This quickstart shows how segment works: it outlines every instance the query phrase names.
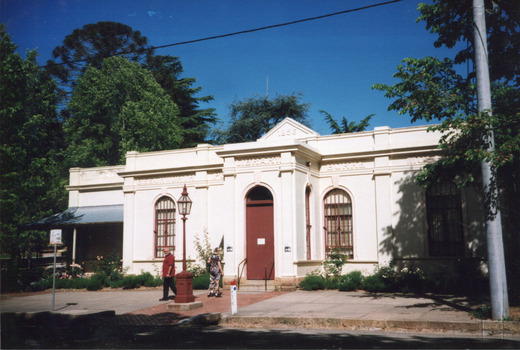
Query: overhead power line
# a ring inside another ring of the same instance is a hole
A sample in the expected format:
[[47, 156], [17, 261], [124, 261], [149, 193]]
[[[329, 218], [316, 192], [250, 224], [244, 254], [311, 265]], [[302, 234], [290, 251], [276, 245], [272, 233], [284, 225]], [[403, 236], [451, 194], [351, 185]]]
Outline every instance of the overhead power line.
[[[283, 23], [251, 29], [230, 33], [213, 36], [191, 40], [158, 46], [151, 47], [146, 49], [142, 49], [123, 52], [109, 56], [109, 57], [114, 56], [130, 54], [136, 52], [141, 52], [189, 44], [218, 39], [261, 31], [276, 28], [292, 25], [300, 23], [322, 19], [339, 15], [366, 10], [372, 8], [388, 5], [394, 3], [400, 2], [403, 0], [394, 0], [375, 4], [328, 14]], [[69, 63], [79, 63], [88, 61], [88, 59], [58, 63], [54, 63], [51, 65], [61, 65]], [[47, 67], [47, 65], [42, 66], [43, 67]]]
[[316, 20], [339, 15], [354, 12], [385, 5], [402, 1], [403, 0], [394, 0], [390, 1], [348, 10], [333, 13], [309, 18], [273, 25], [252, 29], [231, 33], [187, 41], [171, 44], [154, 47], [155, 49], [159, 49], [164, 48], [188, 44], [204, 41], [218, 39], [238, 35], [250, 33], [275, 28], [292, 25], [304, 22]]

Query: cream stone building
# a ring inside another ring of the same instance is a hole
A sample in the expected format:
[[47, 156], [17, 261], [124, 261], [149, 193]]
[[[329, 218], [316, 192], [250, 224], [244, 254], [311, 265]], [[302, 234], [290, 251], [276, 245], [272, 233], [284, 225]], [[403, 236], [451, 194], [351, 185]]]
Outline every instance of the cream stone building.
[[93, 262], [99, 256], [115, 251], [121, 255], [126, 273], [157, 272], [161, 266], [163, 246], [174, 246], [178, 273], [182, 267], [183, 225], [176, 204], [185, 184], [194, 206], [186, 221], [186, 257], [191, 263], [200, 264], [195, 244], [197, 238], [202, 241], [207, 234], [212, 247], [223, 246], [225, 281], [240, 278], [242, 284], [261, 281], [277, 288], [294, 285], [308, 273], [320, 269], [329, 252], [338, 248], [350, 257], [344, 269], [371, 272], [376, 266], [388, 264], [391, 260], [400, 262], [413, 261], [426, 267], [460, 258], [485, 255], [475, 243], [484, 237], [481, 201], [473, 192], [459, 189], [453, 184], [443, 184], [426, 191], [415, 183], [414, 176], [428, 163], [441, 156], [438, 146], [440, 134], [427, 131], [425, 126], [401, 128], [376, 127], [373, 131], [323, 136], [288, 117], [255, 142], [220, 145], [201, 144], [194, 148], [144, 153], [128, 152], [124, 166], [70, 169], [69, 210], [52, 218], [54, 227], [62, 227], [74, 262]]

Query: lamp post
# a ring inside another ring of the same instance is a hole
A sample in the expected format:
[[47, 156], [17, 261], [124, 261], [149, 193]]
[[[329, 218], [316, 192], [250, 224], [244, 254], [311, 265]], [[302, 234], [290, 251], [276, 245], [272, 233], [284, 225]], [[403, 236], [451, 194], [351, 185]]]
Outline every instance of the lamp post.
[[177, 283], [177, 294], [175, 299], [175, 303], [189, 303], [194, 302], [195, 298], [193, 294], [193, 274], [187, 271], [186, 270], [186, 216], [190, 214], [192, 202], [188, 195], [186, 186], [185, 184], [182, 193], [177, 203], [178, 203], [179, 214], [183, 216], [182, 218], [183, 222], [183, 271], [176, 275]]

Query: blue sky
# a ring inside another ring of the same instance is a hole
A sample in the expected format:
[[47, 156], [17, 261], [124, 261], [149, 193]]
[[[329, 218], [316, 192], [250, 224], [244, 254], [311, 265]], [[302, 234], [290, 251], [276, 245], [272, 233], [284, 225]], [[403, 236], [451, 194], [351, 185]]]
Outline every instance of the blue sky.
[[[183, 77], [195, 77], [202, 90], [201, 95], [213, 95], [216, 100], [201, 106], [215, 108], [219, 118], [224, 122], [228, 121], [229, 106], [232, 102], [255, 96], [265, 96], [269, 80], [269, 96], [286, 95], [296, 92], [302, 92], [302, 102], [311, 104], [309, 115], [311, 127], [323, 136], [331, 133], [319, 110], [325, 110], [338, 120], [345, 116], [350, 121], [358, 121], [374, 113], [369, 130], [377, 126], [403, 127], [411, 125], [410, 118], [387, 110], [391, 100], [385, 98], [382, 92], [370, 89], [374, 83], [396, 84], [392, 76], [403, 59], [407, 57], [419, 58], [428, 56], [453, 57], [456, 50], [437, 49], [432, 46], [436, 36], [426, 31], [424, 22], [415, 23], [418, 16], [417, 5], [426, 1], [405, 0], [400, 2], [312, 21], [230, 37], [156, 50], [158, 54], [167, 54], [180, 57], [185, 72]], [[273, 25], [357, 8], [384, 2], [379, 0], [189, 0], [0, 0], [0, 22], [6, 24], [12, 40], [24, 56], [26, 49], [37, 49], [41, 65], [50, 59], [53, 48], [62, 44], [64, 38], [74, 30], [87, 24], [102, 21], [114, 21], [126, 24], [145, 35], [153, 47]]]

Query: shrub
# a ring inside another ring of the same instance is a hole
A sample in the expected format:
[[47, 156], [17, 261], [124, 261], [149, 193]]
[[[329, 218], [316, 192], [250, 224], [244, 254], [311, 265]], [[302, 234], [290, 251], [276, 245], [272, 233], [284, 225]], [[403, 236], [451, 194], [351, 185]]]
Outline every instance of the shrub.
[[158, 277], [154, 277], [151, 275], [150, 274], [151, 278], [147, 278], [144, 283], [144, 286], [149, 287], [154, 287], [159, 286], [163, 284], [163, 282], [162, 278]]
[[114, 281], [110, 281], [109, 284], [110, 288], [123, 288], [123, 279], [121, 279]]
[[369, 292], [382, 292], [387, 291], [388, 287], [387, 286], [383, 280], [379, 275], [375, 274], [375, 275], [368, 276], [364, 278], [364, 290], [368, 291]]
[[[141, 285], [148, 287], [154, 287], [158, 285], [156, 282], [156, 278], [149, 272], [146, 272], [142, 273], [142, 280]], [[158, 279], [160, 280], [160, 284], [162, 284], [162, 279]]]
[[138, 276], [132, 275], [128, 275], [122, 278], [122, 288], [125, 289], [134, 289], [139, 287], [140, 286], [139, 281], [140, 279], [136, 277]]
[[72, 282], [71, 288], [76, 289], [83, 289], [87, 287], [87, 282], [88, 284], [89, 279], [85, 278], [81, 278], [79, 277], [71, 280]]
[[73, 285], [73, 280], [69, 278], [56, 278], [55, 283], [55, 288], [58, 289], [71, 289]]
[[415, 293], [423, 293], [426, 288], [426, 280], [419, 269], [413, 269], [404, 268], [398, 273], [398, 277], [396, 285], [397, 290], [404, 293], [412, 292]]
[[97, 290], [101, 289], [105, 286], [109, 286], [109, 281], [107, 276], [106, 273], [105, 273], [101, 271], [96, 273], [89, 279], [88, 280], [86, 287], [87, 290]]
[[[376, 289], [380, 287], [382, 282], [382, 291], [397, 291], [397, 286], [398, 276], [393, 264], [392, 262], [389, 266], [378, 267], [375, 272], [373, 276], [377, 277], [378, 283], [375, 278], [368, 283], [376, 283], [372, 286]], [[378, 290], [369, 290], [375, 292]]]
[[[187, 270], [193, 273], [195, 277], [203, 275], [207, 272], [207, 263], [211, 256], [213, 252], [209, 239], [209, 233], [206, 228], [204, 231], [204, 237], [202, 238], [199, 237], [198, 233], [196, 234], [194, 243], [197, 251], [199, 260], [201, 265], [190, 266]], [[222, 255], [221, 259], [222, 268], [224, 264], [223, 257]]]
[[94, 278], [94, 276], [87, 280], [86, 289], [90, 291], [94, 291], [102, 289], [103, 287], [102, 281], [100, 279], [96, 278]]
[[300, 283], [299, 287], [303, 289], [308, 291], [312, 290], [316, 290], [325, 289], [326, 285], [325, 283], [325, 279], [321, 276], [312, 274], [313, 275], [307, 275]]
[[339, 287], [340, 278], [338, 277], [331, 277], [327, 276], [326, 278], [325, 276], [325, 288], [328, 289], [338, 289]]
[[193, 289], [208, 289], [209, 287], [210, 281], [210, 277], [209, 273], [205, 273], [194, 277], [193, 280]]
[[334, 248], [329, 252], [327, 259], [323, 262], [323, 266], [325, 271], [327, 275], [332, 275], [338, 278], [341, 274], [342, 268], [348, 261], [348, 257], [341, 248]]
[[82, 269], [81, 265], [77, 264], [73, 263], [75, 264], [70, 264], [67, 269], [66, 273], [73, 278], [79, 277], [83, 277], [83, 267]]
[[470, 312], [474, 317], [481, 320], [490, 319], [492, 318], [492, 311], [491, 306], [487, 305], [484, 305], [477, 308], [477, 309]]
[[338, 288], [341, 291], [352, 291], [363, 288], [362, 287], [363, 279], [363, 274], [359, 271], [353, 271], [348, 274], [343, 276], [339, 279], [339, 283]]
[[30, 290], [35, 291], [42, 291], [47, 289], [52, 288], [52, 278], [44, 278], [40, 280], [32, 283], [30, 285]]
[[135, 288], [137, 288], [143, 285], [147, 277], [148, 276], [143, 273], [139, 274], [141, 275], [135, 275], [133, 276], [135, 281], [134, 284], [135, 284]]
[[111, 282], [122, 278], [123, 275], [122, 270], [122, 264], [120, 255], [116, 251], [112, 251], [106, 257], [100, 256], [97, 257], [97, 264], [95, 269], [96, 273], [103, 272]]

